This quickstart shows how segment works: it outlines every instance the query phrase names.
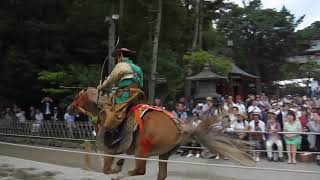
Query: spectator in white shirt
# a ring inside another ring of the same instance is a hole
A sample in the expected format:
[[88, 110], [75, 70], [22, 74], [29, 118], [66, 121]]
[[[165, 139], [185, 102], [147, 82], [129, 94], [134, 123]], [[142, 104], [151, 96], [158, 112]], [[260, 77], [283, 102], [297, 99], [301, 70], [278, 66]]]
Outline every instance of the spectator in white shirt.
[[177, 118], [182, 120], [182, 121], [186, 122], [186, 121], [188, 117], [187, 112], [186, 114], [184, 103], [180, 102], [178, 102], [176, 106], [176, 110], [172, 111], [173, 116]]
[[20, 122], [25, 122], [26, 121], [25, 112], [23, 111], [19, 108], [18, 107], [16, 114], [15, 115], [19, 123]]
[[238, 96], [237, 94], [236, 99], [235, 107], [237, 107], [239, 111], [239, 113], [243, 113], [246, 114], [246, 108], [242, 101], [242, 98], [239, 94]]
[[67, 112], [64, 114], [64, 119], [67, 123], [67, 126], [69, 130], [69, 136], [73, 137], [73, 130], [75, 127], [75, 116], [70, 114]]
[[42, 113], [41, 113], [39, 109], [36, 109], [35, 119], [37, 123], [41, 123], [42, 122], [44, 118]]
[[198, 103], [194, 109], [192, 111], [193, 116], [198, 117], [200, 117], [201, 116], [203, 112], [202, 107], [203, 107], [203, 103]]
[[[247, 117], [245, 114], [240, 113], [236, 114], [237, 120], [231, 124], [231, 127], [226, 130], [230, 132], [237, 131], [247, 131], [249, 128], [249, 124], [247, 120], [246, 121]], [[248, 133], [242, 132], [236, 132], [237, 137], [242, 140], [243, 140], [246, 138], [246, 134]]]
[[230, 112], [230, 108], [234, 107], [235, 105], [232, 99], [233, 99], [232, 96], [226, 96], [225, 98], [224, 107], [223, 107], [225, 111], [226, 112]]
[[211, 97], [207, 97], [206, 100], [206, 104], [204, 104], [202, 110], [202, 114], [201, 116], [205, 119], [212, 116], [217, 115], [217, 111], [215, 110], [217, 110], [214, 106], [213, 102], [213, 98]]
[[266, 131], [269, 132], [268, 137], [266, 143], [267, 152], [268, 160], [270, 161], [275, 160], [276, 162], [275, 158], [273, 158], [272, 148], [274, 144], [277, 146], [278, 151], [279, 155], [279, 159], [277, 159], [281, 162], [283, 162], [283, 146], [280, 135], [276, 133], [281, 131], [281, 127], [279, 122], [277, 122], [277, 116], [274, 109], [270, 109], [267, 114], [268, 123], [267, 123], [266, 127]]
[[258, 107], [258, 103], [255, 99], [254, 101], [253, 99], [252, 104], [253, 105], [249, 106], [248, 111], [248, 113], [259, 113], [260, 115], [261, 111], [262, 110]]
[[262, 95], [261, 97], [261, 101], [258, 103], [261, 105], [267, 108], [267, 109], [271, 109], [272, 107], [268, 98], [266, 95]]
[[44, 118], [43, 119], [43, 115], [39, 109], [36, 109], [35, 112], [35, 123], [32, 124], [32, 133], [39, 133], [39, 130], [42, 122]]
[[239, 113], [239, 111], [237, 107], [233, 107], [231, 112], [229, 112], [229, 115], [230, 125], [237, 121], [238, 120], [237, 116]]

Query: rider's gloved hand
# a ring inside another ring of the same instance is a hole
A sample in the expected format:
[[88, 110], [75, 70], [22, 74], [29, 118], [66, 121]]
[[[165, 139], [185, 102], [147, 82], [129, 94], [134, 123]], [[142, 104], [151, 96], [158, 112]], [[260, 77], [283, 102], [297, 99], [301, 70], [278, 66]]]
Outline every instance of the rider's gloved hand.
[[102, 85], [98, 85], [97, 88], [98, 91], [102, 91], [104, 88], [103, 83]]

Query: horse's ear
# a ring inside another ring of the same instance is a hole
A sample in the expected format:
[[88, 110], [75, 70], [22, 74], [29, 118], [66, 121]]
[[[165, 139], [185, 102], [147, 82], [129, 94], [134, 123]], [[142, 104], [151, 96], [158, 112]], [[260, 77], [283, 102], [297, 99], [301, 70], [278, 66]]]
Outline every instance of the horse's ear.
[[83, 91], [85, 92], [89, 89], [87, 88], [83, 89]]

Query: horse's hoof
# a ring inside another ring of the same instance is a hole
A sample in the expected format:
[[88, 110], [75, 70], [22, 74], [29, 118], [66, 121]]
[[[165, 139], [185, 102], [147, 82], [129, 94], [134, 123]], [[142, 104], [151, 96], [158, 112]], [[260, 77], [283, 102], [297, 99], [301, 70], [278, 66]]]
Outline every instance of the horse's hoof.
[[164, 180], [168, 177], [166, 176], [160, 177], [158, 176], [157, 180]]
[[142, 170], [133, 169], [135, 170], [128, 171], [128, 175], [131, 176], [145, 175], [145, 171], [140, 171]]
[[103, 173], [107, 175], [112, 174], [114, 174], [117, 173], [113, 170], [104, 170]]

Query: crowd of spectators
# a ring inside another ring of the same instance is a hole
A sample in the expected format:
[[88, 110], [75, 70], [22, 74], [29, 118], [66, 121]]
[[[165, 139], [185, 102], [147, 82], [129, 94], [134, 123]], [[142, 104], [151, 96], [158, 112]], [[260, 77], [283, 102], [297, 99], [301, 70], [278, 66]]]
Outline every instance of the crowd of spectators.
[[87, 122], [89, 121], [88, 117], [82, 114], [74, 116], [69, 114], [58, 108], [58, 107], [55, 103], [52, 98], [48, 97], [44, 97], [40, 102], [38, 106], [31, 106], [28, 108], [22, 108], [15, 104], [8, 106], [0, 107], [0, 119], [2, 119], [2, 123], [18, 122], [21, 123], [32, 123], [32, 127], [31, 132], [37, 133], [40, 127], [43, 122], [57, 122], [57, 121], [61, 122], [63, 121], [69, 124], [70, 128], [77, 121], [83, 122]]
[[[274, 96], [263, 95], [249, 95], [246, 99], [238, 95], [234, 97], [228, 96], [218, 98], [208, 97], [202, 102], [197, 102], [191, 99], [179, 98], [175, 108], [172, 112], [174, 116], [188, 123], [192, 119], [205, 120], [214, 115], [224, 115], [228, 116], [229, 122], [226, 124], [221, 124], [227, 133], [238, 139], [252, 142], [255, 151], [252, 153], [254, 160], [258, 162], [262, 158], [261, 154], [266, 154], [268, 161], [278, 161], [282, 162], [286, 159], [289, 164], [297, 164], [297, 151], [320, 151], [320, 135], [310, 135], [297, 134], [300, 132], [311, 132], [320, 133], [320, 96], [315, 96], [311, 97], [298, 95], [287, 95], [281, 98]], [[32, 132], [37, 132], [44, 121], [51, 122], [60, 121], [64, 121], [71, 126], [77, 121], [88, 121], [88, 117], [83, 115], [77, 116], [62, 112], [55, 104], [52, 98], [46, 97], [41, 100], [38, 106], [33, 106], [23, 109], [16, 105], [0, 108], [0, 119], [5, 119], [5, 122], [20, 122], [22, 123], [30, 121], [32, 124]], [[188, 150], [182, 149], [181, 154], [190, 157], [200, 157], [201, 149], [194, 148]], [[154, 105], [166, 109], [159, 98], [155, 98]], [[186, 145], [195, 147], [200, 145], [193, 141]], [[316, 163], [320, 166], [320, 155], [316, 155]], [[219, 159], [219, 154], [216, 154], [214, 158]], [[277, 133], [279, 132], [290, 132], [288, 133]]]
[[[297, 164], [297, 159], [296, 155], [297, 151], [320, 151], [320, 135], [308, 135], [296, 134], [293, 132], [311, 132], [320, 133], [320, 96], [315, 96], [311, 97], [298, 95], [287, 95], [281, 98], [274, 96], [263, 95], [249, 95], [245, 99], [238, 95], [234, 97], [228, 96], [217, 98], [207, 97], [205, 102], [196, 102], [190, 99], [187, 103], [185, 98], [180, 98], [177, 103], [175, 109], [171, 112], [176, 116], [184, 121], [188, 121], [194, 117], [198, 117], [199, 120], [204, 120], [211, 116], [223, 114], [229, 116], [229, 122], [226, 128], [226, 132], [240, 139], [253, 141], [254, 149], [253, 157], [256, 162], [260, 161], [262, 150], [266, 150], [266, 154], [269, 161], [279, 161], [281, 162], [285, 160], [284, 153], [286, 149], [286, 156], [288, 164]], [[199, 157], [199, 152], [182, 152], [183, 155]], [[320, 166], [320, 155], [316, 155], [316, 163]]]
[[9, 121], [23, 122], [32, 121], [41, 122], [46, 121], [50, 122], [59, 121], [68, 121], [66, 122], [75, 121], [88, 121], [89, 119], [85, 116], [81, 114], [76, 116], [71, 115], [66, 112], [58, 107], [55, 103], [52, 98], [48, 97], [44, 97], [37, 106], [31, 106], [28, 108], [24, 108], [24, 109], [15, 104], [6, 106], [0, 106], [0, 118]]

